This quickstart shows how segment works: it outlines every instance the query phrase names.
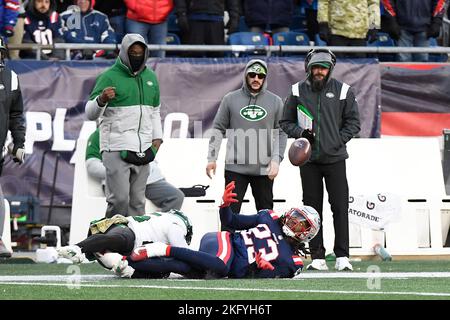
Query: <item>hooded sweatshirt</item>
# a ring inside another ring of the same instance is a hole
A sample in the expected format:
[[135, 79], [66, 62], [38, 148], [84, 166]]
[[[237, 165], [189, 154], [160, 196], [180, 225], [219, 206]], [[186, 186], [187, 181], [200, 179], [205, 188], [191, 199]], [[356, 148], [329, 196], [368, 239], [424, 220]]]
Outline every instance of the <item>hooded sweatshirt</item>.
[[287, 136], [279, 127], [279, 120], [281, 119], [283, 103], [280, 97], [267, 90], [267, 78], [258, 94], [251, 93], [246, 83], [247, 69], [256, 63], [262, 64], [267, 71], [267, 65], [263, 60], [255, 59], [249, 62], [245, 69], [242, 87], [225, 95], [221, 103], [213, 123], [213, 134], [209, 143], [208, 162], [216, 161], [218, 156], [223, 136], [228, 137], [225, 164], [225, 170], [247, 175], [267, 175], [268, 166], [272, 160], [278, 163], [282, 161], [286, 145]]
[[[100, 130], [100, 151], [118, 151], [127, 150], [137, 152], [142, 152], [148, 149], [154, 139], [162, 139], [162, 130], [160, 114], [160, 92], [156, 74], [145, 65], [149, 54], [144, 38], [138, 34], [128, 34], [123, 38], [119, 56], [114, 65], [99, 75], [94, 88], [85, 107], [88, 120], [95, 120], [101, 117]], [[145, 47], [144, 58], [142, 63], [136, 72], [132, 72], [128, 54], [129, 48], [136, 43], [142, 43]], [[104, 107], [99, 106], [97, 98], [106, 87], [115, 87], [116, 96]]]

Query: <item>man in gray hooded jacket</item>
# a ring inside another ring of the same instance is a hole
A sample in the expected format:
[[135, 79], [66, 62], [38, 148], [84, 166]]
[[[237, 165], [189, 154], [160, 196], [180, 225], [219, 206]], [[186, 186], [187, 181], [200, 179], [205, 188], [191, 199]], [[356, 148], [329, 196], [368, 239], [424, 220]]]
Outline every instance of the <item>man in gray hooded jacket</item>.
[[[317, 210], [322, 222], [323, 192], [323, 180], [325, 180], [334, 221], [335, 237], [334, 251], [337, 258], [335, 268], [340, 271], [353, 269], [349, 261], [349, 244], [348, 203], [349, 195], [345, 161], [348, 157], [346, 143], [360, 132], [360, 124], [357, 101], [350, 86], [331, 77], [336, 61], [335, 55], [327, 49], [313, 49], [306, 55], [305, 62], [306, 80], [292, 85], [292, 92], [285, 102], [282, 119], [280, 123], [281, 128], [291, 137], [296, 139], [302, 137], [307, 138], [312, 146], [312, 154], [308, 163], [300, 167], [300, 171], [303, 194], [303, 203]], [[323, 241], [322, 226], [318, 234], [309, 244], [313, 261], [306, 269], [321, 270], [327, 270]], [[311, 123], [300, 121], [306, 115], [312, 119], [312, 127], [302, 127], [299, 123]]]
[[231, 205], [232, 212], [240, 213], [241, 205], [249, 183], [251, 187], [257, 210], [266, 209], [273, 209], [273, 180], [278, 174], [279, 164], [282, 160], [286, 146], [287, 136], [279, 127], [279, 122], [281, 118], [283, 104], [281, 98], [268, 90], [266, 78], [268, 71], [267, 65], [263, 60], [253, 59], [246, 65], [242, 87], [225, 95], [221, 103], [213, 123], [213, 134], [209, 143], [208, 162], [205, 173], [211, 178], [216, 169], [216, 163], [222, 139], [224, 135], [228, 138], [225, 165], [225, 185], [235, 180], [235, 190], [238, 202]]

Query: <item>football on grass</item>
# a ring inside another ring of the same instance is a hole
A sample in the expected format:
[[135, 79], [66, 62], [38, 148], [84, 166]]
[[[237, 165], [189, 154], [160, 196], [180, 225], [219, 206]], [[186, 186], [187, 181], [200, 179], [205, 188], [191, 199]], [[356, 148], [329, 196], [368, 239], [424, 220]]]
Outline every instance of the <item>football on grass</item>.
[[311, 151], [311, 146], [309, 142], [306, 138], [299, 138], [294, 141], [291, 145], [288, 152], [288, 156], [290, 161], [292, 165], [297, 166], [301, 166], [305, 164], [310, 158], [312, 150]]

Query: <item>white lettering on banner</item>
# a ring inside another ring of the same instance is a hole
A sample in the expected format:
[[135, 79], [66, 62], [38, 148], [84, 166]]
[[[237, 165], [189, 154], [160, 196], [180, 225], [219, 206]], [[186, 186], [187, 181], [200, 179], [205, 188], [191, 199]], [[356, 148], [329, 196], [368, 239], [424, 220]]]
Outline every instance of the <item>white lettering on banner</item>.
[[52, 136], [52, 119], [49, 113], [43, 112], [34, 112], [30, 111], [26, 113], [26, 131], [25, 152], [32, 155], [34, 142], [40, 142], [50, 140]]
[[173, 122], [178, 121], [180, 122], [180, 126], [178, 130], [177, 129], [178, 136], [175, 138], [187, 138], [188, 136], [189, 117], [186, 113], [182, 113], [176, 112], [175, 113], [171, 113], [167, 114], [164, 120], [164, 135], [163, 139], [167, 139], [171, 138], [172, 134]]
[[64, 126], [65, 116], [68, 109], [62, 108], [57, 108], [55, 114], [53, 125], [54, 137], [53, 141], [52, 150], [57, 151], [70, 151], [74, 150], [75, 144], [75, 140], [66, 140], [64, 137]]

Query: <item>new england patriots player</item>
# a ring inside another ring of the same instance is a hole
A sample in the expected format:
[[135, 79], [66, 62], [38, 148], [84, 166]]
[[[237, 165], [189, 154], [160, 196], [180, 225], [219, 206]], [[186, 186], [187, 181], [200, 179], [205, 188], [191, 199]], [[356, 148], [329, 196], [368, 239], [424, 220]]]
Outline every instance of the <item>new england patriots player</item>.
[[320, 226], [320, 219], [316, 210], [307, 206], [292, 209], [280, 216], [271, 210], [261, 210], [255, 215], [234, 214], [230, 208], [231, 203], [236, 202], [236, 195], [233, 191], [235, 186], [233, 181], [226, 186], [219, 212], [222, 225], [239, 231], [232, 233], [226, 231], [208, 233], [203, 236], [198, 251], [161, 243], [151, 243], [135, 249], [132, 254], [121, 262], [121, 267], [134, 269], [132, 278], [146, 277], [150, 274], [172, 272], [181, 274], [187, 277], [196, 277], [201, 278], [208, 277], [219, 278], [223, 277], [236, 278], [288, 278], [293, 277], [298, 269], [303, 267], [303, 263], [300, 257], [300, 250], [304, 249], [304, 243], [309, 241], [318, 233]]

